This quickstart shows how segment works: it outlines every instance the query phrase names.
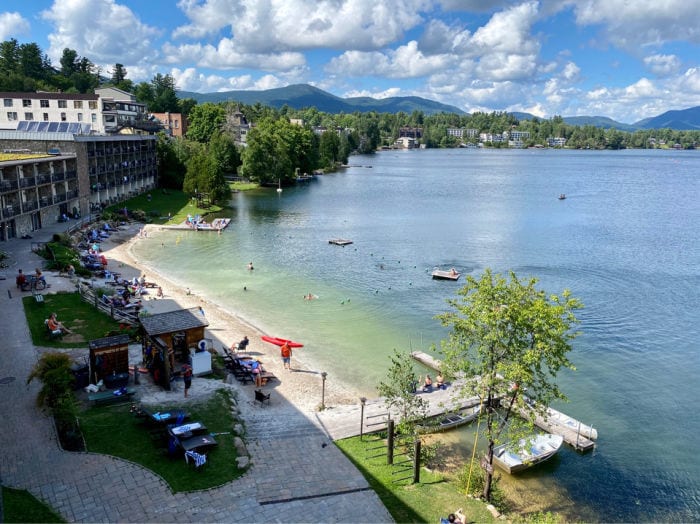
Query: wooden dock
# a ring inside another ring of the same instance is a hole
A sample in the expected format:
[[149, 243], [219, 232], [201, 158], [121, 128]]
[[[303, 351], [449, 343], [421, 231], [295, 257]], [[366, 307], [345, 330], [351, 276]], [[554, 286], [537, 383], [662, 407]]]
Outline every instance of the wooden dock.
[[[597, 437], [597, 430], [553, 408], [548, 407], [544, 410], [545, 415], [537, 413], [534, 418], [535, 425], [550, 433], [560, 435], [564, 438], [564, 441], [578, 451], [587, 451], [594, 448]], [[441, 365], [441, 361], [426, 353], [419, 351], [413, 351], [410, 356], [425, 366], [435, 370], [439, 370]], [[518, 411], [523, 418], [529, 418], [532, 414], [533, 408], [524, 408]]]
[[437, 268], [432, 271], [432, 278], [438, 280], [449, 280], [456, 281], [460, 278], [460, 273], [455, 271], [454, 269], [450, 270], [441, 270]]

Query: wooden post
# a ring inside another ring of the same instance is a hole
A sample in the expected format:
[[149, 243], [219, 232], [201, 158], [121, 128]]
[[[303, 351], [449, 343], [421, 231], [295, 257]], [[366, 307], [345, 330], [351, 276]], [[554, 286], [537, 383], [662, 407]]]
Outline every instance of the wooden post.
[[394, 420], [389, 419], [387, 423], [387, 465], [393, 465], [394, 445]]
[[413, 479], [413, 483], [420, 483], [420, 464], [421, 442], [420, 438], [415, 440], [414, 447], [414, 458]]
[[364, 416], [364, 412], [365, 404], [367, 399], [365, 397], [361, 397], [360, 399], [361, 405], [361, 409], [360, 430], [360, 440], [362, 441], [363, 436]]
[[575, 446], [578, 451], [579, 447], [579, 438], [581, 422], [579, 420], [577, 430], [576, 446]]

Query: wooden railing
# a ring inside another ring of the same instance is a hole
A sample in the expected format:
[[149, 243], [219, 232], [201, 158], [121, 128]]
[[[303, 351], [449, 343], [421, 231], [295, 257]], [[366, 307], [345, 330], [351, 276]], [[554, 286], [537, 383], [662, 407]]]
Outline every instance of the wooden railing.
[[137, 325], [139, 322], [138, 314], [133, 312], [129, 312], [105, 303], [90, 285], [83, 282], [78, 282], [78, 291], [84, 301], [91, 304], [99, 310], [105, 313], [118, 322], [131, 325]]

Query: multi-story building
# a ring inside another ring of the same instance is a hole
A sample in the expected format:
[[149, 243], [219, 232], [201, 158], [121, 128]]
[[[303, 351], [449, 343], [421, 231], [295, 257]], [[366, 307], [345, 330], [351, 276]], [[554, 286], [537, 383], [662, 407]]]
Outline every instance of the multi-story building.
[[7, 131], [0, 131], [0, 146], [8, 159], [0, 162], [0, 240], [22, 236], [39, 229], [44, 224], [62, 219], [64, 215], [73, 217], [82, 216], [155, 187], [157, 179], [156, 144], [157, 138], [152, 135], [123, 135], [101, 136], [54, 132]]
[[99, 96], [95, 94], [78, 94], [43, 92], [1, 92], [2, 108], [0, 115], [0, 129], [10, 129], [27, 128], [30, 123], [34, 123], [34, 128], [42, 132], [56, 132], [63, 128], [62, 132], [67, 130], [69, 124], [79, 124], [79, 132], [83, 134], [96, 133], [105, 133], [99, 100]]
[[162, 127], [169, 136], [179, 138], [183, 138], [187, 132], [188, 123], [186, 118], [180, 113], [174, 113], [166, 112], [164, 113], [150, 113], [150, 117], [157, 119]]

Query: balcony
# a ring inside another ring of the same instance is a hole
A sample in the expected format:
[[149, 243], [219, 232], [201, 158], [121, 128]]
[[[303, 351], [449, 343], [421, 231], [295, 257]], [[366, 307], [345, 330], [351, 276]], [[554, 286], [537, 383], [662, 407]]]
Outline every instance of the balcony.
[[49, 174], [41, 174], [36, 177], [37, 181], [37, 184], [41, 185], [42, 184], [46, 184], [51, 183], [51, 175]]
[[65, 172], [65, 179], [68, 180], [74, 179], [77, 178], [77, 171], [75, 170], [69, 170]]
[[66, 193], [67, 199], [73, 199], [78, 198], [79, 193], [78, 189], [73, 189], [75, 190], [71, 190]]
[[67, 197], [66, 193], [61, 193], [63, 194], [56, 194], [53, 198], [53, 200], [54, 204], [55, 204], [67, 201]]
[[10, 218], [14, 216], [18, 215], [21, 213], [20, 209], [18, 205], [7, 205], [2, 208], [2, 212], [3, 218]]
[[65, 179], [65, 173], [63, 172], [54, 172], [52, 176], [51, 177], [53, 182], [60, 181], [61, 181]]
[[47, 197], [44, 196], [40, 197], [40, 207], [43, 208], [53, 205], [53, 201], [51, 197]]
[[18, 184], [16, 180], [1, 180], [0, 183], [0, 192], [7, 192], [14, 191], [18, 189]]
[[24, 213], [36, 210], [39, 207], [37, 202], [33, 200], [29, 201], [26, 201], [22, 203], [22, 209]]
[[26, 178], [21, 178], [19, 179], [20, 187], [23, 188], [31, 187], [36, 185], [36, 181], [35, 177], [24, 177]]

